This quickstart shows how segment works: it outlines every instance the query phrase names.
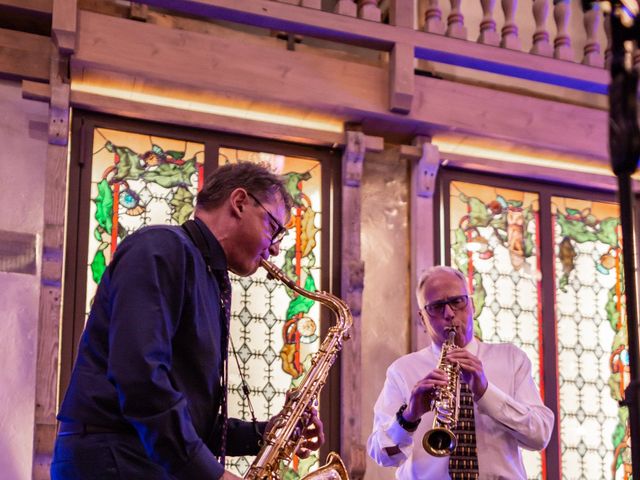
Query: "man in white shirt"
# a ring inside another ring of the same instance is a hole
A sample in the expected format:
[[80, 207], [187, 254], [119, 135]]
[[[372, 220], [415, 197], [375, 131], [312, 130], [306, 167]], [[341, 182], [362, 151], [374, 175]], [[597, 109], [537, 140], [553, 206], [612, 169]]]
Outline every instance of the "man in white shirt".
[[416, 291], [421, 317], [432, 340], [431, 345], [419, 351], [405, 355], [397, 360], [389, 367], [383, 389], [375, 405], [373, 431], [368, 440], [369, 455], [380, 465], [397, 467], [396, 478], [403, 480], [425, 479], [438, 480], [451, 478], [449, 472], [449, 456], [434, 457], [423, 449], [422, 440], [425, 433], [432, 428], [434, 415], [430, 405], [436, 390], [446, 384], [446, 375], [438, 366], [442, 345], [447, 339], [447, 331], [454, 327], [456, 346], [447, 355], [447, 359], [460, 365], [462, 382], [467, 383], [472, 393], [476, 435], [478, 475], [466, 477], [487, 480], [514, 480], [527, 478], [519, 449], [542, 450], [548, 444], [554, 425], [554, 414], [543, 404], [538, 390], [532, 378], [530, 361], [524, 352], [512, 344], [486, 344], [473, 337], [473, 303], [469, 297], [465, 277], [458, 271], [449, 267], [438, 266], [429, 270], [421, 277]]

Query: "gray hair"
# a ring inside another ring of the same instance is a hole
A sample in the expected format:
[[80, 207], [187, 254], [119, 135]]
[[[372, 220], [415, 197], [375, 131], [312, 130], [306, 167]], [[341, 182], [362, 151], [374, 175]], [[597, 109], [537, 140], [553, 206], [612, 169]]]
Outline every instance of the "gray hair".
[[465, 287], [467, 287], [467, 280], [463, 274], [457, 269], [447, 266], [433, 266], [422, 273], [418, 280], [415, 293], [418, 304], [421, 311], [424, 307], [424, 299], [423, 290], [426, 283], [437, 273], [445, 272], [454, 275], [459, 278]]
[[261, 200], [267, 201], [279, 193], [283, 200], [286, 212], [290, 211], [293, 204], [292, 199], [285, 186], [285, 179], [271, 172], [262, 166], [251, 162], [239, 162], [234, 164], [229, 163], [221, 166], [208, 176], [202, 189], [197, 196], [197, 206], [206, 210], [220, 206], [231, 194], [236, 188], [243, 188]]

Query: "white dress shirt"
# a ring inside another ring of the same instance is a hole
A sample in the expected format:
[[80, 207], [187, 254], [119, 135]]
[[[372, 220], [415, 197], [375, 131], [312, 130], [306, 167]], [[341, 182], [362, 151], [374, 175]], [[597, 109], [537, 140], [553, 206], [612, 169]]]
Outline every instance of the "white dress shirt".
[[[554, 425], [554, 414], [541, 401], [539, 392], [531, 376], [531, 362], [523, 351], [511, 344], [488, 344], [473, 339], [465, 348], [481, 360], [488, 383], [487, 391], [474, 405], [480, 480], [514, 480], [527, 478], [519, 449], [541, 450], [548, 444]], [[422, 448], [422, 437], [433, 426], [433, 412], [426, 413], [416, 431], [412, 433], [406, 431], [396, 421], [396, 412], [403, 403], [408, 403], [413, 386], [437, 366], [441, 349], [434, 344], [419, 351], [408, 354], [398, 359], [388, 368], [385, 384], [374, 408], [374, 427], [367, 444], [369, 454], [379, 465], [398, 467], [395, 478], [403, 480], [438, 480], [449, 479], [448, 469], [449, 457], [433, 457]], [[397, 446], [401, 452], [389, 457], [385, 448]]]

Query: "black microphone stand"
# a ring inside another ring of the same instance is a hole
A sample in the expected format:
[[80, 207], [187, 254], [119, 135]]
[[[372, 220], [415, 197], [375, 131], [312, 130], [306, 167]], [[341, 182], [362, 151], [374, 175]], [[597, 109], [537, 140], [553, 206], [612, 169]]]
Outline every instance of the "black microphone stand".
[[611, 82], [609, 90], [609, 146], [612, 169], [618, 179], [620, 211], [622, 234], [623, 266], [627, 319], [628, 346], [630, 369], [630, 381], [625, 391], [625, 399], [619, 403], [629, 408], [629, 416], [633, 480], [640, 480], [640, 403], [640, 362], [637, 301], [634, 232], [634, 200], [631, 177], [636, 170], [640, 152], [640, 133], [637, 116], [637, 102], [638, 72], [633, 65], [633, 47], [640, 39], [640, 21], [635, 18], [632, 10], [628, 9], [629, 1], [635, 2], [638, 0], [613, 0], [610, 17], [611, 25]]

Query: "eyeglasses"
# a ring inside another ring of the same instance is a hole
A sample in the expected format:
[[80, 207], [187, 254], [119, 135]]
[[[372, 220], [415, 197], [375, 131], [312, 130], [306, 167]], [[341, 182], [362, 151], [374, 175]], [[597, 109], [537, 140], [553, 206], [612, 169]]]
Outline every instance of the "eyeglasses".
[[276, 226], [274, 233], [272, 234], [271, 245], [278, 243], [287, 235], [288, 231], [260, 201], [256, 196], [249, 192], [246, 193], [266, 212], [272, 221]]
[[456, 311], [464, 309], [468, 304], [468, 295], [460, 295], [458, 296], [450, 297], [444, 300], [433, 302], [425, 306], [425, 310], [429, 316], [436, 317], [443, 316], [445, 309], [446, 305], [449, 305], [452, 310]]

